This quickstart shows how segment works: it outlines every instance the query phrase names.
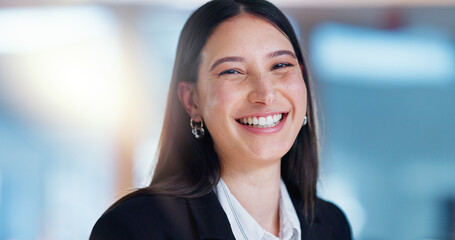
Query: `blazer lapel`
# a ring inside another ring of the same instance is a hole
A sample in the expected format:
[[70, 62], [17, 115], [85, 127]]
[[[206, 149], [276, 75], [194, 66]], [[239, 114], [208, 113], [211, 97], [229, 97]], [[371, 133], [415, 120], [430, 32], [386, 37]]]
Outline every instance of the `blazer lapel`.
[[297, 203], [291, 195], [291, 198], [295, 208], [300, 222], [302, 235], [300, 240], [333, 240], [332, 235], [332, 228], [330, 225], [322, 224], [318, 215], [317, 210], [316, 208], [315, 211], [315, 217], [313, 221], [314, 222], [309, 221], [308, 222], [304, 216], [303, 209], [300, 208], [298, 203]]
[[301, 223], [302, 236], [301, 240], [332, 240], [332, 230], [331, 226], [321, 224], [317, 222], [313, 222], [313, 224], [304, 223], [304, 224]]
[[[216, 195], [213, 191], [206, 195], [198, 198], [186, 199], [190, 213], [194, 221], [194, 225], [199, 235], [200, 239], [211, 240], [219, 239], [220, 240], [236, 240], [231, 229], [229, 221], [223, 209], [218, 200]], [[303, 213], [303, 209], [299, 209], [297, 202], [290, 196], [296, 210], [300, 222], [302, 234], [301, 240], [332, 240], [332, 227], [329, 225], [321, 223], [316, 208], [315, 211], [315, 218], [312, 223], [310, 221], [306, 221]]]
[[216, 239], [231, 240], [235, 240], [233, 233], [231, 229], [229, 221], [223, 209], [219, 202], [217, 197], [213, 191], [208, 194], [204, 196], [197, 198], [187, 199], [188, 206], [191, 214], [195, 222], [195, 228], [197, 229], [200, 239]]

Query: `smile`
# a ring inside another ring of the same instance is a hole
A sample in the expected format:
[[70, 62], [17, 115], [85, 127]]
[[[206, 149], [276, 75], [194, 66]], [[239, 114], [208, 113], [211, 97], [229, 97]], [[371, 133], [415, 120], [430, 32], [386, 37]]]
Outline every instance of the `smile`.
[[256, 128], [271, 128], [277, 126], [281, 121], [283, 117], [283, 114], [279, 113], [281, 114], [273, 114], [265, 116], [253, 116], [245, 117], [237, 119], [235, 120], [239, 123], [246, 126]]

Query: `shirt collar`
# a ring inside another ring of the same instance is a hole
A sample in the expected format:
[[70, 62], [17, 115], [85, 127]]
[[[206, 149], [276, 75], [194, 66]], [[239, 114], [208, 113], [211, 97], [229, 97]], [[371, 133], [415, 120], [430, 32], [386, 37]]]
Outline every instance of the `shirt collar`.
[[[228, 218], [232, 230], [236, 239], [278, 239], [270, 233], [264, 230], [244, 208], [230, 191], [224, 181], [221, 178], [215, 189], [219, 201]], [[283, 180], [280, 180], [280, 198], [279, 202], [280, 206], [280, 234], [278, 238], [288, 240], [301, 240], [301, 233], [300, 222]]]
[[293, 239], [301, 240], [301, 231], [300, 222], [293, 204], [283, 180], [281, 180], [280, 183], [280, 239]]

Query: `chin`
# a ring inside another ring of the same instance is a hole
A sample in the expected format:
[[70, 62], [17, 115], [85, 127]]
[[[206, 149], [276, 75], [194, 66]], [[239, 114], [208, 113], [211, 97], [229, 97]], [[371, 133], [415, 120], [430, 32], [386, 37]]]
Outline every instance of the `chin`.
[[291, 146], [287, 147], [283, 148], [272, 148], [268, 147], [262, 148], [258, 148], [252, 149], [252, 152], [255, 160], [256, 159], [266, 162], [271, 162], [279, 160], [289, 151], [290, 147]]

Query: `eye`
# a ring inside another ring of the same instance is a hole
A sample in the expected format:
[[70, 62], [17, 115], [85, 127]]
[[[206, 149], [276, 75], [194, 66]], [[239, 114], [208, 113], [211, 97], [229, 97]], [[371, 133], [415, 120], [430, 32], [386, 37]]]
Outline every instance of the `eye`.
[[229, 69], [227, 70], [226, 70], [218, 74], [218, 76], [221, 76], [225, 74], [239, 74], [240, 72], [234, 69]]
[[283, 68], [293, 66], [292, 64], [288, 63], [277, 63], [279, 64], [275, 64], [272, 68], [271, 70], [274, 70]]

